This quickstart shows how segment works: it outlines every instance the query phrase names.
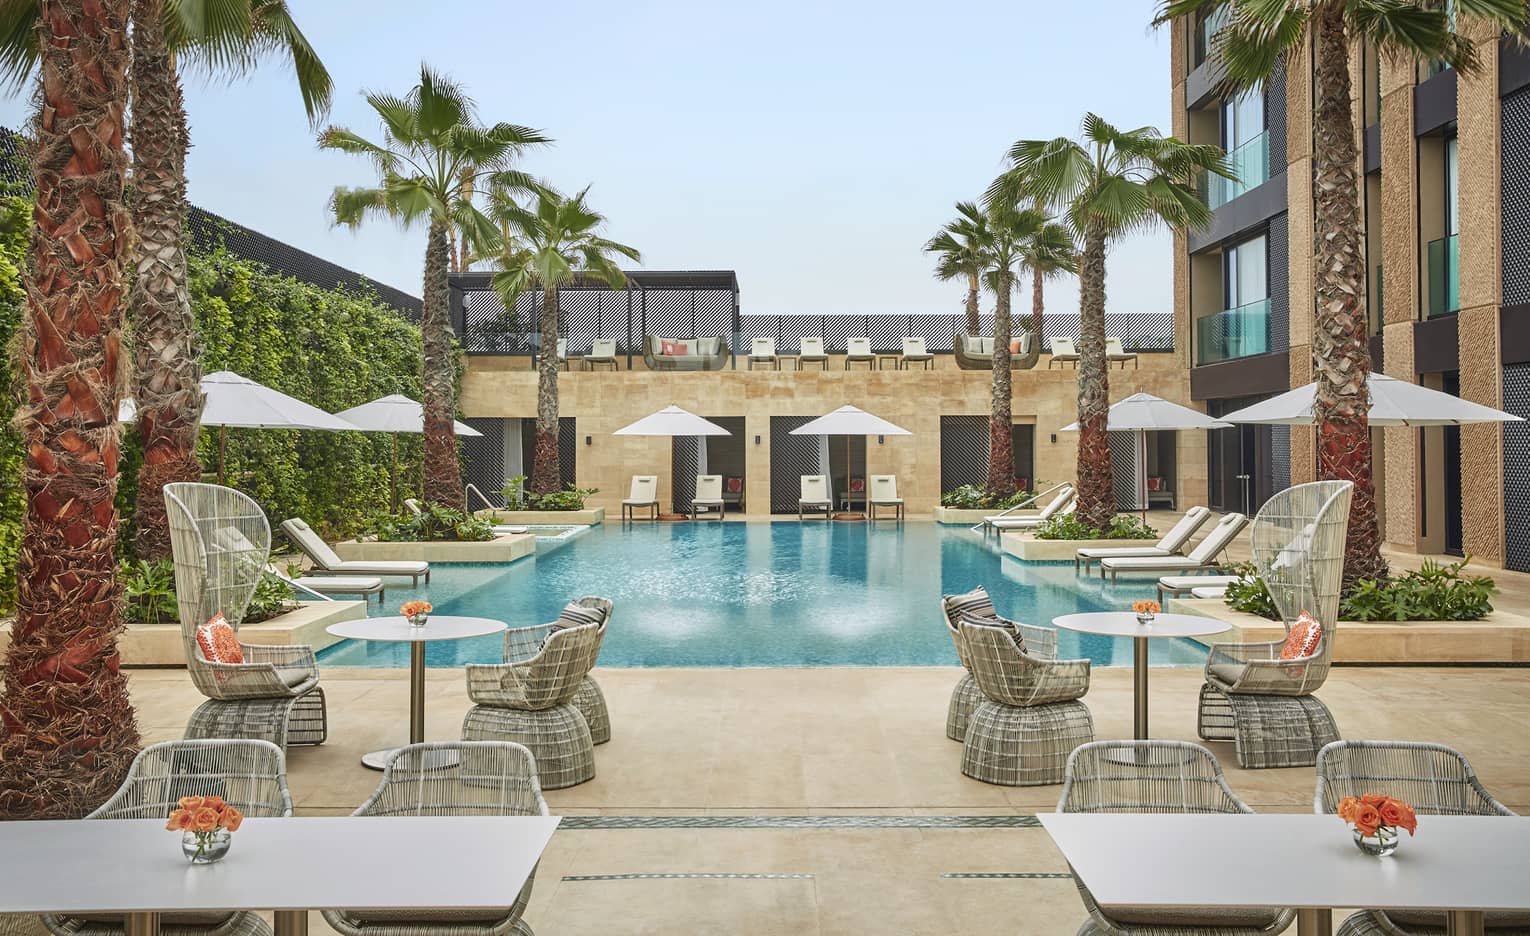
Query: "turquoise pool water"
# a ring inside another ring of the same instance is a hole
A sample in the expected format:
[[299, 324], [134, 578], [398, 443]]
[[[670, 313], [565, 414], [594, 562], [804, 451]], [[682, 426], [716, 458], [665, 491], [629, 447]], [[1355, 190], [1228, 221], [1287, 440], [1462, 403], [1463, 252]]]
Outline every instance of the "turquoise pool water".
[[[389, 587], [388, 612], [411, 597], [431, 600], [437, 614], [484, 616], [521, 627], [554, 619], [565, 602], [585, 594], [605, 595], [615, 601], [615, 614], [601, 652], [601, 666], [869, 666], [956, 665], [954, 651], [938, 610], [939, 595], [987, 586], [1001, 615], [1044, 626], [1059, 614], [1120, 609], [1152, 592], [1150, 578], [1112, 585], [1074, 573], [1072, 564], [1023, 563], [1003, 555], [965, 528], [925, 523], [883, 524], [871, 530], [861, 523], [747, 523], [604, 524], [556, 543], [543, 539], [536, 555], [504, 567], [434, 564], [431, 584], [414, 589]], [[345, 641], [319, 654], [324, 665], [406, 666], [407, 645]], [[1107, 666], [1131, 664], [1130, 640], [1061, 632], [1061, 653]], [[442, 667], [501, 660], [499, 637], [427, 644], [427, 664]], [[1152, 640], [1153, 664], [1199, 665], [1206, 652], [1190, 641]]]

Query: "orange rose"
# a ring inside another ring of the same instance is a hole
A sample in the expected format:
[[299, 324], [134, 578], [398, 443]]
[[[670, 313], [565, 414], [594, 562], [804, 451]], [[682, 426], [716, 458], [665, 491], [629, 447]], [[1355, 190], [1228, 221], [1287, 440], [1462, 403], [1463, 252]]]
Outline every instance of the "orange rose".
[[227, 805], [221, 796], [211, 795], [203, 798], [203, 805], [220, 811]]
[[1401, 820], [1397, 823], [1398, 826], [1408, 831], [1411, 837], [1415, 832], [1417, 825], [1417, 819], [1416, 814], [1411, 806], [1405, 803], [1399, 803], [1401, 810], [1402, 816]]
[[170, 831], [191, 831], [192, 827], [192, 818], [191, 813], [184, 809], [177, 809], [170, 812], [167, 822], [166, 829]]
[[1377, 807], [1382, 823], [1388, 826], [1401, 827], [1405, 819], [1404, 806], [1401, 802], [1388, 798]]
[[238, 830], [244, 817], [237, 808], [230, 806], [225, 809], [220, 818], [220, 823], [222, 827], [232, 833]]
[[179, 800], [178, 805], [181, 809], [193, 812], [205, 805], [205, 798], [201, 796], [186, 796]]
[[1346, 796], [1341, 799], [1336, 808], [1336, 813], [1341, 819], [1347, 823], [1353, 822], [1356, 809], [1359, 805], [1359, 800], [1351, 796]]
[[193, 830], [199, 832], [212, 832], [218, 827], [219, 816], [218, 811], [204, 806], [193, 815]]
[[1361, 803], [1378, 808], [1390, 798], [1382, 794], [1372, 793], [1365, 793], [1360, 798]]
[[1355, 812], [1353, 823], [1355, 827], [1363, 836], [1374, 836], [1382, 823], [1380, 814], [1375, 806], [1362, 802]]

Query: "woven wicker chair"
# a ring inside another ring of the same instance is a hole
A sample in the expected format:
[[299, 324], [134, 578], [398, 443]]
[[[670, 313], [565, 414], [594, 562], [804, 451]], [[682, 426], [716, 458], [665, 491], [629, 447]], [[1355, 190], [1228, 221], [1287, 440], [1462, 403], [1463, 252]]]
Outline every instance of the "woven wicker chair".
[[[144, 749], [136, 756], [121, 787], [86, 819], [165, 819], [183, 796], [218, 795], [249, 817], [279, 817], [291, 815], [292, 805], [286, 781], [284, 756], [278, 746], [263, 740], [184, 740], [159, 743]], [[189, 912], [161, 914], [162, 929], [177, 936], [271, 936], [271, 926], [252, 912]], [[122, 914], [91, 914], [80, 916], [42, 916], [42, 923], [57, 936], [124, 936], [128, 927]]]
[[[1377, 792], [1404, 800], [1422, 815], [1483, 816], [1511, 816], [1516, 815], [1483, 788], [1465, 756], [1441, 744], [1376, 741], [1340, 741], [1325, 746], [1318, 755], [1314, 812], [1321, 814], [1334, 814], [1341, 798]], [[1339, 936], [1445, 936], [1447, 926], [1445, 913], [1414, 910], [1363, 910], [1347, 918], [1339, 930]], [[1496, 936], [1523, 936], [1530, 933], [1530, 913], [1488, 913], [1485, 927]]]
[[561, 628], [549, 624], [506, 631], [506, 663], [466, 666], [469, 699], [475, 703], [464, 719], [463, 740], [509, 741], [525, 745], [534, 755], [542, 789], [558, 789], [583, 783], [594, 777], [593, 739], [587, 720], [573, 703], [598, 654], [602, 633], [600, 625], [592, 624]]
[[186, 738], [256, 738], [270, 741], [285, 750], [288, 744], [320, 744], [327, 738], [327, 713], [314, 651], [306, 645], [240, 645], [245, 662], [235, 664], [211, 662], [204, 657], [196, 641], [196, 629], [220, 612], [237, 632], [268, 563], [271, 535], [267, 518], [252, 498], [227, 487], [196, 483], [171, 483], [164, 488], [172, 546], [179, 617], [188, 672], [197, 689], [208, 698], [189, 718]]
[[[965, 671], [953, 690], [948, 707], [946, 730], [949, 739], [964, 743], [972, 712], [985, 700], [972, 675], [966, 648], [961, 639], [958, 605], [967, 595], [944, 595], [941, 600], [941, 613], [956, 650], [958, 658]], [[1054, 629], [1024, 624], [994, 615], [994, 620], [1020, 634], [1024, 640], [1027, 654], [1039, 660], [1055, 660], [1057, 653], [1057, 633]]]
[[[571, 704], [584, 716], [590, 729], [593, 743], [598, 745], [608, 742], [611, 736], [609, 712], [602, 690], [592, 676], [586, 676], [581, 682]], [[505, 663], [526, 662], [542, 649], [540, 637], [534, 642], [512, 632], [505, 637]], [[583, 596], [572, 603], [601, 613], [598, 626], [601, 644], [614, 607], [612, 600], [596, 596]]]
[[[545, 816], [550, 814], [538, 783], [537, 767], [531, 752], [522, 745], [503, 742], [453, 742], [413, 744], [397, 749], [386, 764], [382, 780], [373, 795], [352, 814], [358, 816]], [[535, 870], [509, 908], [482, 910], [445, 910], [323, 911], [326, 922], [342, 936], [532, 936], [532, 928], [521, 918], [532, 892]]]
[[[1214, 755], [1200, 744], [1172, 741], [1101, 741], [1078, 747], [1068, 760], [1064, 784], [1057, 810], [1064, 813], [1252, 813], [1251, 809], [1229, 789]], [[1078, 936], [1270, 936], [1288, 928], [1295, 916], [1292, 910], [1244, 909], [1167, 909], [1142, 907], [1102, 909], [1076, 873], [1074, 879], [1089, 916], [1078, 930]]]
[[1089, 689], [1090, 661], [1041, 659], [1021, 650], [1015, 643], [1015, 632], [1002, 623], [979, 624], [968, 618], [961, 622], [961, 634], [973, 678], [985, 699], [972, 713], [964, 743], [962, 773], [985, 782], [1013, 787], [1061, 783], [1069, 754], [1079, 745], [1093, 740], [1092, 716], [1080, 699]]
[[1199, 735], [1204, 740], [1233, 741], [1241, 768], [1311, 766], [1321, 748], [1340, 736], [1331, 712], [1313, 693], [1323, 684], [1329, 671], [1338, 616], [1345, 542], [1353, 484], [1346, 481], [1325, 481], [1293, 486], [1274, 495], [1261, 509], [1250, 527], [1254, 562], [1288, 630], [1304, 610], [1314, 615], [1324, 632], [1312, 656], [1280, 660], [1283, 641], [1215, 644], [1208, 657], [1198, 713]]

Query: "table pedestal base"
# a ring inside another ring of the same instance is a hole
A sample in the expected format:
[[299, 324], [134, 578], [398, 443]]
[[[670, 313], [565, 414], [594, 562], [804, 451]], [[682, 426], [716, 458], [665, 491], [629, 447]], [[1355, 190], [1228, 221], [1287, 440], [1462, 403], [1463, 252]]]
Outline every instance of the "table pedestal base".
[[273, 915], [275, 936], [307, 936], [309, 931], [308, 922], [308, 910], [277, 910]]
[[1297, 909], [1297, 928], [1299, 936], [1332, 936], [1332, 909]]
[[[460, 757], [456, 751], [434, 751], [429, 754], [425, 765], [425, 769], [431, 770], [457, 766], [460, 762]], [[371, 769], [380, 771], [384, 770], [387, 762], [399, 748], [390, 748], [371, 752], [363, 755], [360, 760], [363, 766]]]

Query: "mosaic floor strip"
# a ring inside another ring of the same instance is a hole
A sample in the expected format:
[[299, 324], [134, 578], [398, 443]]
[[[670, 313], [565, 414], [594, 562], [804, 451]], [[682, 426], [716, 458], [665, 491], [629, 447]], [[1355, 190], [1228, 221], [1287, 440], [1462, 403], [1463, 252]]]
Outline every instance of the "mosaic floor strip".
[[940, 875], [941, 879], [1055, 879], [1072, 880], [1072, 875], [1065, 872], [989, 872], [985, 873], [947, 873]]
[[932, 829], [1028, 829], [1041, 828], [1035, 815], [960, 816], [886, 816], [882, 815], [792, 816], [760, 815], [716, 816], [668, 816], [613, 815], [609, 816], [569, 816], [562, 819], [560, 830], [597, 830], [706, 829]]

